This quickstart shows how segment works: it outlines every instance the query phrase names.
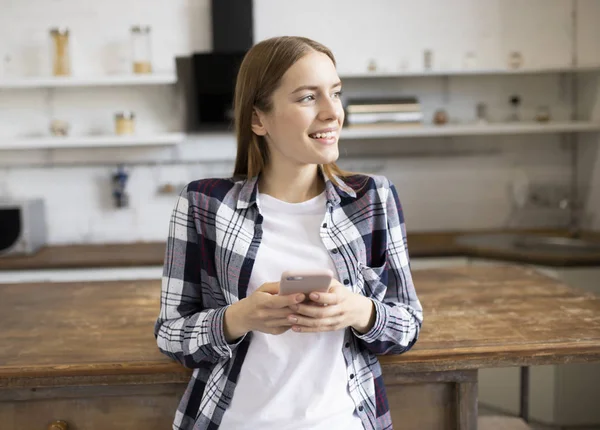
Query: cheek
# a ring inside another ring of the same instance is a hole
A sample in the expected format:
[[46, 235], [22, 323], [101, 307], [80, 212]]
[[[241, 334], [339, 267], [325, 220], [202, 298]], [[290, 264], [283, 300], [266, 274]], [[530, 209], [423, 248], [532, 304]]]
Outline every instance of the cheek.
[[282, 112], [281, 122], [289, 132], [302, 132], [304, 133], [308, 131], [315, 120], [316, 115], [315, 110], [306, 106], [301, 108], [290, 109], [284, 113]]

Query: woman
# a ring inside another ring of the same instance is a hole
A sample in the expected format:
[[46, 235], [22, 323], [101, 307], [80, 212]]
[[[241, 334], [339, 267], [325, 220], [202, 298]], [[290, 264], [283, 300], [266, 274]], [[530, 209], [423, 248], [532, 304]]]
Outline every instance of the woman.
[[[410, 273], [402, 211], [394, 186], [386, 179], [346, 173], [334, 164], [338, 157], [338, 140], [345, 116], [340, 99], [341, 87], [332, 53], [324, 46], [307, 38], [283, 37], [262, 41], [250, 49], [240, 67], [235, 90], [235, 113], [238, 148], [233, 179], [203, 179], [189, 184], [181, 193], [172, 216], [164, 268], [160, 314], [154, 329], [160, 351], [195, 371], [175, 416], [173, 429], [329, 429], [392, 429], [390, 414], [376, 354], [400, 354], [415, 344], [422, 322], [422, 309], [416, 295]], [[282, 271], [330, 268], [336, 276], [326, 294], [277, 295]]]

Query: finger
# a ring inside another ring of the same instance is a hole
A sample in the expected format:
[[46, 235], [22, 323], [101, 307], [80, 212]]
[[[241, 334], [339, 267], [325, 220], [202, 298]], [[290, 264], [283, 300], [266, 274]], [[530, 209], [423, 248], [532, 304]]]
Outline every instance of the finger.
[[307, 327], [293, 326], [292, 329], [294, 332], [303, 333], [308, 333], [327, 332], [336, 331], [341, 329], [336, 326], [322, 327]]
[[279, 319], [271, 320], [265, 323], [265, 326], [270, 328], [283, 327], [290, 327], [294, 324], [286, 318], [283, 318]]
[[280, 289], [279, 284], [279, 282], [269, 282], [261, 285], [256, 291], [265, 292], [265, 293], [274, 294], [278, 294]]
[[284, 296], [274, 295], [268, 298], [268, 305], [270, 308], [277, 309], [282, 308], [289, 307], [302, 302], [307, 297], [303, 294], [293, 294], [289, 295], [282, 295]]
[[286, 319], [288, 316], [293, 315], [293, 311], [288, 307], [284, 307], [286, 308], [278, 309], [271, 309], [267, 311], [265, 311], [263, 320]]
[[313, 318], [321, 319], [328, 318], [340, 315], [342, 311], [341, 307], [337, 306], [331, 306], [325, 307], [317, 305], [310, 305], [300, 304], [296, 306], [299, 308], [294, 312], [297, 314]]
[[295, 314], [288, 317], [288, 321], [292, 322], [294, 326], [311, 327], [315, 328], [322, 327], [326, 327], [334, 325], [338, 323], [339, 319], [334, 317], [330, 318], [321, 318], [321, 319], [302, 316]]
[[334, 305], [339, 303], [339, 297], [337, 293], [332, 293], [312, 292], [309, 296], [310, 300], [316, 303], [323, 305]]

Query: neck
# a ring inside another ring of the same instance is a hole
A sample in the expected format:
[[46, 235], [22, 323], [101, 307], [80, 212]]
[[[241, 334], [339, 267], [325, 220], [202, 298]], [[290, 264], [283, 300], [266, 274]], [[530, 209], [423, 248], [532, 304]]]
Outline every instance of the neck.
[[273, 163], [261, 172], [259, 180], [259, 185], [260, 192], [289, 203], [299, 203], [314, 198], [323, 192], [324, 188], [324, 182], [318, 170], [318, 165], [307, 165], [294, 168]]

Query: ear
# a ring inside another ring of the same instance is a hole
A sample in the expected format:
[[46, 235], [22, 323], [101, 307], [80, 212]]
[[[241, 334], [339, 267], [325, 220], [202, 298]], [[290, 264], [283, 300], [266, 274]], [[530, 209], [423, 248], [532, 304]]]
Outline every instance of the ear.
[[264, 125], [263, 121], [261, 117], [262, 116], [260, 112], [255, 108], [254, 110], [253, 108], [252, 119], [252, 131], [257, 135], [261, 136], [265, 136], [267, 133], [267, 131]]

